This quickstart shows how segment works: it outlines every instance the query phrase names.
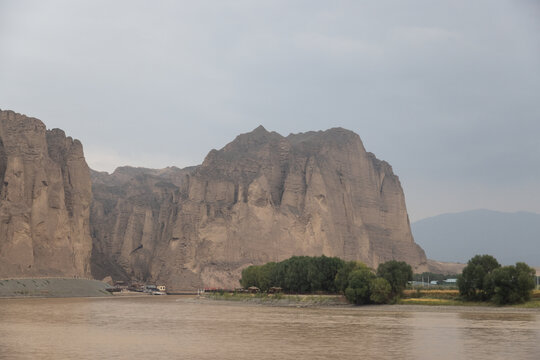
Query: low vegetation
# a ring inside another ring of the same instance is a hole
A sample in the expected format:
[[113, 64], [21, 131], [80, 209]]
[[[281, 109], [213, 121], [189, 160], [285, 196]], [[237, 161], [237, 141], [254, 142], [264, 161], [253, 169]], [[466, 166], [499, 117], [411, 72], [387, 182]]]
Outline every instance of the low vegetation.
[[416, 298], [414, 299], [423, 298], [442, 299], [449, 300], [457, 300], [460, 298], [459, 291], [454, 289], [423, 289], [409, 290], [411, 289], [403, 291], [403, 299]]

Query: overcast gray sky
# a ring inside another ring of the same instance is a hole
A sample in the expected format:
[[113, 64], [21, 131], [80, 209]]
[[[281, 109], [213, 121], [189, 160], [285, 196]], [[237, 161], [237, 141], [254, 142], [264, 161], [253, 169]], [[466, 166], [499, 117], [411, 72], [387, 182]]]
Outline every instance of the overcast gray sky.
[[88, 163], [93, 169], [111, 171], [118, 165], [154, 167], [199, 165], [211, 148], [220, 148], [240, 133], [247, 132], [260, 125], [283, 134], [342, 126], [359, 133], [367, 149], [391, 164], [403, 183], [411, 221], [441, 213], [483, 208], [505, 211], [527, 210], [540, 213], [540, 0], [313, 1], [48, 1], [0, 0], [0, 107], [40, 118], [50, 128], [58, 127], [83, 142]]

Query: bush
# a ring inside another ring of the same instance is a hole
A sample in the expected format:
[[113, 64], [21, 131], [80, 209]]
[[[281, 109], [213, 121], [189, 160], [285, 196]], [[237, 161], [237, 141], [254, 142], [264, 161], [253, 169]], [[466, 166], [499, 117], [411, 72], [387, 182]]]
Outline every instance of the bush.
[[352, 271], [367, 267], [362, 263], [354, 261], [347, 261], [349, 262], [344, 262], [342, 266], [338, 270], [335, 276], [334, 282], [336, 290], [341, 293], [344, 293], [348, 286], [349, 280], [349, 276]]
[[348, 301], [355, 304], [360, 305], [369, 303], [371, 299], [371, 282], [377, 277], [367, 268], [363, 268], [361, 269], [355, 270], [350, 273], [348, 281], [348, 286], [345, 291], [345, 295]]
[[391, 296], [396, 297], [401, 296], [403, 291], [406, 287], [407, 283], [412, 280], [413, 274], [411, 266], [404, 262], [400, 261], [391, 260], [391, 261], [386, 262], [379, 265], [377, 271], [377, 275], [387, 280], [391, 287]]
[[391, 300], [392, 296], [392, 291], [390, 283], [386, 279], [382, 278], [377, 278], [372, 280], [370, 284], [370, 288], [371, 292], [370, 299], [373, 303], [379, 304], [383, 304], [387, 303]]

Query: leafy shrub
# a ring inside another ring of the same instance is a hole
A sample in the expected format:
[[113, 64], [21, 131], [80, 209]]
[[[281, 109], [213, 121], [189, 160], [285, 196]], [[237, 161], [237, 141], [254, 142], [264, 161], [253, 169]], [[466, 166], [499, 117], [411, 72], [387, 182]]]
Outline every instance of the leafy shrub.
[[345, 295], [348, 301], [355, 304], [359, 305], [366, 304], [370, 303], [371, 293], [371, 282], [377, 277], [367, 268], [363, 268], [356, 270], [352, 271], [349, 276], [348, 286], [345, 291]]
[[372, 280], [370, 284], [370, 288], [371, 292], [370, 299], [373, 303], [379, 304], [383, 304], [387, 303], [391, 300], [392, 296], [392, 291], [390, 283], [386, 279], [378, 277]]

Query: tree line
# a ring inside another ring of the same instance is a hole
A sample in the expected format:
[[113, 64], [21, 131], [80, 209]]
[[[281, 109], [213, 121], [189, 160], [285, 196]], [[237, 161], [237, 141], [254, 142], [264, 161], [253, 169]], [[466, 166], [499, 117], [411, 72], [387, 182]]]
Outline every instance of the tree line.
[[[241, 285], [245, 288], [254, 286], [265, 292], [276, 286], [288, 293], [321, 293], [344, 294], [349, 302], [356, 304], [379, 304], [395, 302], [402, 294], [407, 285], [413, 278], [412, 267], [405, 262], [392, 260], [379, 265], [376, 271], [357, 261], [345, 261], [336, 257], [323, 257], [295, 256], [280, 262], [272, 262], [258, 266], [249, 266], [242, 271]], [[500, 305], [525, 302], [530, 300], [532, 291], [535, 287], [535, 270], [524, 263], [520, 262], [510, 266], [503, 266], [491, 255], [475, 255], [467, 264], [457, 282], [461, 299], [471, 301], [490, 301]]]
[[457, 283], [461, 297], [466, 300], [477, 301], [490, 301], [500, 305], [518, 303], [522, 303], [530, 300], [532, 291], [535, 287], [535, 281], [536, 271], [523, 262], [519, 262], [514, 265], [506, 266], [502, 266], [492, 255], [477, 255], [469, 260], [458, 279]]
[[323, 257], [295, 256], [280, 262], [272, 262], [258, 266], [254, 265], [246, 268], [242, 271], [241, 285], [245, 288], [256, 287], [265, 292], [274, 287], [280, 287], [284, 292], [293, 293], [343, 293], [349, 302], [357, 304], [379, 303], [378, 304], [393, 302], [401, 295], [407, 284], [412, 278], [412, 268], [404, 262], [392, 260], [379, 265], [376, 272], [360, 262], [354, 261], [345, 261], [336, 257]]

